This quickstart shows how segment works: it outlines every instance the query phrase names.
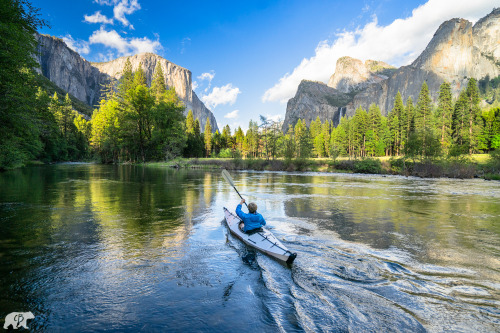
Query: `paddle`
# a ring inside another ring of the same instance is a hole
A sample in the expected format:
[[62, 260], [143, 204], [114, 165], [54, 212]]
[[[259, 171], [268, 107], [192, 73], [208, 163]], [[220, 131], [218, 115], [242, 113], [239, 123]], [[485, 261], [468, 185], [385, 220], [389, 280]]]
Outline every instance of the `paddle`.
[[[222, 175], [225, 180], [232, 186], [237, 193], [241, 199], [243, 199], [241, 195], [236, 188], [232, 179], [230, 175], [227, 170], [223, 169], [222, 171]], [[248, 208], [246, 201], [245, 204], [247, 207]]]

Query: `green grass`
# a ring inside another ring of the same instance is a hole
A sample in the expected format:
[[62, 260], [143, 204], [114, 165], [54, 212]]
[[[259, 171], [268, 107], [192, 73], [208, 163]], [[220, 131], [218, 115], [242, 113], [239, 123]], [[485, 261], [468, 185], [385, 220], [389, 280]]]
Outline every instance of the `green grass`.
[[282, 158], [273, 160], [257, 159], [206, 158], [180, 158], [167, 162], [147, 162], [147, 166], [158, 167], [192, 168], [209, 170], [214, 169], [274, 171], [306, 172], [310, 171], [327, 172], [380, 174], [393, 174], [431, 178], [444, 177], [464, 179], [478, 177], [490, 180], [500, 180], [500, 162], [497, 157], [493, 158], [486, 154], [476, 154], [476, 155], [451, 158], [426, 159], [422, 160], [406, 159], [402, 157], [381, 157], [358, 159], [351, 159], [342, 156], [334, 161], [328, 158], [319, 158], [286, 160]]

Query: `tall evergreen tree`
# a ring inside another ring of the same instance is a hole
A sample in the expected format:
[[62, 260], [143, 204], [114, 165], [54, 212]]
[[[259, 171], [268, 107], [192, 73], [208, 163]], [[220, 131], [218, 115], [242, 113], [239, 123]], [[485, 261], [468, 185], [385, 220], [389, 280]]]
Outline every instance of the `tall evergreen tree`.
[[469, 135], [469, 154], [472, 154], [474, 152], [478, 152], [480, 145], [480, 134], [482, 131], [483, 126], [482, 113], [480, 109], [479, 104], [480, 100], [478, 87], [477, 82], [474, 78], [471, 78], [468, 83], [466, 88], [467, 96], [468, 127]]
[[408, 142], [410, 134], [414, 131], [415, 127], [414, 126], [414, 120], [415, 110], [411, 96], [407, 99], [405, 107], [405, 117], [403, 127], [404, 125], [404, 131], [406, 135], [405, 143], [406, 142]]
[[428, 128], [432, 125], [431, 119], [432, 109], [432, 102], [427, 84], [425, 81], [422, 85], [421, 90], [419, 94], [417, 104], [414, 118], [415, 124], [415, 129], [417, 132], [421, 132]]
[[211, 126], [209, 117], [207, 117], [207, 120], [205, 125], [204, 134], [204, 141], [205, 145], [206, 155], [207, 159], [210, 156], [212, 148], [212, 128]]
[[154, 72], [151, 84], [151, 88], [153, 96], [155, 96], [157, 102], [161, 100], [164, 95], [166, 94], [167, 90], [165, 82], [165, 79], [161, 64], [157, 62]]
[[431, 143], [426, 140], [432, 137], [433, 124], [432, 119], [432, 102], [427, 84], [424, 80], [419, 95], [415, 112], [414, 120], [415, 124], [415, 130], [418, 136], [422, 137], [422, 154], [427, 157], [427, 148], [431, 146]]
[[195, 123], [193, 114], [192, 110], [189, 110], [186, 119], [186, 133], [189, 134], [194, 134], [194, 129]]
[[436, 126], [440, 134], [440, 140], [442, 148], [447, 152], [451, 145], [452, 139], [451, 137], [452, 133], [452, 121], [453, 105], [451, 92], [451, 88], [450, 84], [445, 80], [440, 87], [438, 99], [438, 105], [436, 111]]

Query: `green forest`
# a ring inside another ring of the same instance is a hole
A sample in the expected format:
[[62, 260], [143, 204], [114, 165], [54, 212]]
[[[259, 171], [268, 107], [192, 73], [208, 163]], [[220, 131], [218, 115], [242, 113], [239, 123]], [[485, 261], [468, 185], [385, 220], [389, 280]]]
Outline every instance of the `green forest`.
[[[343, 117], [336, 128], [329, 119], [323, 122], [318, 118], [307, 126], [305, 121], [300, 119], [283, 133], [280, 123], [270, 121], [262, 116], [256, 121], [250, 121], [246, 134], [240, 127], [232, 130], [227, 124], [220, 132], [213, 133], [209, 118], [202, 129], [199, 120], [194, 118], [190, 109], [184, 117], [185, 108], [173, 89], [166, 86], [161, 66], [155, 68], [151, 85], [146, 85], [146, 76], [141, 66], [135, 72], [128, 60], [119, 81], [104, 87], [105, 93], [98, 107], [87, 114], [83, 112], [80, 103], [50, 87], [35, 70], [37, 64], [31, 55], [36, 51], [35, 31], [46, 24], [40, 17], [38, 11], [27, 0], [2, 2], [0, 9], [1, 24], [0, 47], [2, 53], [0, 71], [0, 125], [2, 135], [0, 139], [0, 169], [9, 169], [25, 165], [31, 161], [51, 162], [92, 160], [107, 163], [163, 161], [179, 157], [220, 157], [225, 158], [302, 159], [318, 157], [335, 159], [339, 157], [360, 158], [382, 156], [432, 157], [469, 155], [500, 150], [500, 109], [497, 105], [500, 87], [500, 78], [471, 79], [456, 99], [452, 97], [451, 85], [445, 81], [440, 87], [437, 103], [433, 104], [427, 84], [423, 83], [417, 100], [408, 99], [404, 102], [399, 92], [394, 98], [394, 106], [385, 117], [377, 105], [371, 105], [368, 110], [359, 107], [351, 118]], [[481, 100], [485, 100], [489, 108], [480, 108]]]

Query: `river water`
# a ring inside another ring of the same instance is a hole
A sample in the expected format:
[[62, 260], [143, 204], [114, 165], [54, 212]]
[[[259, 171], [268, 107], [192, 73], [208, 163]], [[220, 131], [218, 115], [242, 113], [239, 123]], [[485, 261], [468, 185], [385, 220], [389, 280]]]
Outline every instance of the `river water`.
[[289, 267], [248, 248], [229, 233], [223, 218], [223, 206], [234, 211], [239, 199], [218, 172], [170, 169], [148, 166], [107, 166], [91, 164], [61, 164], [9, 171], [0, 174], [0, 317], [14, 311], [31, 312], [36, 316], [27, 325], [38, 331], [108, 331], [235, 332], [242, 331], [269, 332], [498, 332], [500, 327], [500, 183], [481, 180], [422, 179], [405, 177], [310, 173], [231, 172], [235, 183], [244, 197], [257, 203], [271, 230], [291, 251], [299, 253], [295, 263]]

